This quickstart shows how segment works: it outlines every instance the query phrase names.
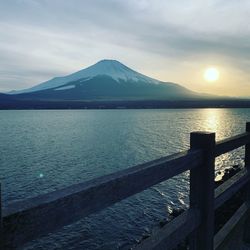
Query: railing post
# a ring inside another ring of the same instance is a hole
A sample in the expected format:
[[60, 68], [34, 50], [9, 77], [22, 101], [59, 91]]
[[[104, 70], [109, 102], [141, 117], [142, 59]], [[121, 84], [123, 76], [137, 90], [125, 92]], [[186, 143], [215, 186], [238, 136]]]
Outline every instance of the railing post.
[[200, 211], [201, 219], [201, 223], [197, 230], [193, 233], [191, 241], [190, 246], [192, 250], [213, 250], [214, 223], [214, 181], [215, 175], [214, 171], [215, 153], [215, 133], [205, 132], [192, 132], [190, 135], [190, 149], [201, 149], [203, 152], [203, 162], [201, 166], [195, 168], [190, 171], [190, 207], [195, 207]]
[[[245, 222], [244, 228], [244, 232], [243, 237], [244, 242], [250, 244], [250, 211], [248, 211], [248, 216]], [[250, 174], [250, 143], [249, 143], [245, 145], [245, 167], [247, 171], [248, 174]], [[246, 187], [246, 202], [248, 205], [248, 209], [250, 206], [250, 183], [248, 183]], [[250, 133], [250, 122], [247, 122], [246, 125], [246, 132]]]

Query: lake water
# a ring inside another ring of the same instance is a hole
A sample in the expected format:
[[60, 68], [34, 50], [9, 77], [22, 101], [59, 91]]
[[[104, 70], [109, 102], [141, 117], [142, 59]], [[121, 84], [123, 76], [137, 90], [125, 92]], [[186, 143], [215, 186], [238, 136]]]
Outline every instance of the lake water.
[[[216, 139], [219, 140], [245, 131], [245, 123], [250, 120], [250, 109], [190, 109], [176, 110], [39, 110], [17, 111], [0, 111], [0, 155], [1, 181], [3, 185], [3, 203], [5, 207], [11, 203], [87, 180], [141, 163], [184, 150], [189, 147], [189, 132], [194, 131], [216, 131]], [[184, 208], [188, 206], [188, 173], [185, 173], [168, 181], [164, 182], [98, 213], [90, 216], [63, 228], [58, 232], [36, 240], [26, 245], [23, 249], [103, 249], [107, 250], [116, 249], [127, 249], [137, 241], [143, 234], [148, 232], [175, 207], [180, 207]], [[218, 158], [216, 162], [216, 172], [233, 165], [243, 163], [243, 150], [239, 149]]]

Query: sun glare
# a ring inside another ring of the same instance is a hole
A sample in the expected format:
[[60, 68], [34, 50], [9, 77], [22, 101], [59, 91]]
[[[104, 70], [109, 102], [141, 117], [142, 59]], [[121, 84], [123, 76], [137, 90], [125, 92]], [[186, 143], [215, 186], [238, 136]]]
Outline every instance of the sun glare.
[[204, 79], [209, 82], [213, 82], [218, 80], [219, 78], [219, 71], [215, 68], [207, 68], [204, 73]]

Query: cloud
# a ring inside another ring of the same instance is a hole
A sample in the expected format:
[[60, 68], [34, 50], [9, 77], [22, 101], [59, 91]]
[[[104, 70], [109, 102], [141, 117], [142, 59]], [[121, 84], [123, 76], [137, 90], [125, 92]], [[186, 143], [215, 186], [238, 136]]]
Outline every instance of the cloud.
[[[158, 73], [165, 68], [171, 68], [172, 72], [168, 72], [172, 79], [162, 79], [163, 80], [181, 80], [173, 74], [181, 74], [183, 63], [196, 65], [195, 60], [200, 60], [201, 64], [213, 61], [218, 64], [223, 63], [227, 67], [240, 69], [248, 80], [248, 69], [250, 65], [250, 27], [247, 22], [250, 15], [250, 3], [246, 0], [239, 1], [233, 0], [206, 0], [202, 1], [194, 0], [186, 1], [182, 0], [168, 1], [130, 0], [126, 1], [116, 0], [87, 0], [83, 1], [77, 0], [68, 1], [64, 0], [16, 0], [8, 1], [0, 0], [0, 30], [1, 34], [0, 43], [0, 91], [25, 88], [55, 76], [67, 74], [77, 70], [103, 58], [116, 58], [138, 69], [142, 69], [145, 73], [152, 72], [151, 67]], [[162, 78], [162, 74], [157, 77]]]

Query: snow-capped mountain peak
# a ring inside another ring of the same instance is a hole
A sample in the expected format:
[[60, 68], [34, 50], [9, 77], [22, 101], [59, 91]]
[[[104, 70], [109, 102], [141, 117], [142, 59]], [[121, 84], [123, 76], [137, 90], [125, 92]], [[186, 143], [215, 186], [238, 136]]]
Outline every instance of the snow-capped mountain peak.
[[133, 70], [116, 60], [109, 60], [105, 59], [100, 61], [93, 65], [84, 69], [69, 75], [62, 77], [56, 77], [48, 81], [42, 83], [30, 88], [18, 91], [13, 91], [12, 94], [16, 94], [33, 92], [48, 89], [59, 87], [73, 81], [76, 81], [82, 79], [84, 80], [80, 82], [83, 82], [97, 76], [105, 75], [110, 77], [119, 83], [121, 81], [129, 82], [131, 81], [135, 82], [142, 81], [151, 84], [157, 84], [161, 82], [152, 78], [148, 77]]
[[114, 60], [109, 60], [105, 59], [98, 62], [94, 65], [87, 68], [78, 72], [82, 75], [83, 73], [85, 77], [93, 77], [99, 75], [107, 75], [111, 77], [115, 80], [117, 81], [122, 80], [127, 81], [131, 80], [136, 81], [142, 80], [153, 83], [158, 83], [158, 81], [143, 75], [131, 69], [118, 61]]

